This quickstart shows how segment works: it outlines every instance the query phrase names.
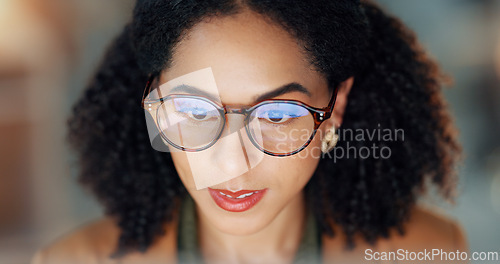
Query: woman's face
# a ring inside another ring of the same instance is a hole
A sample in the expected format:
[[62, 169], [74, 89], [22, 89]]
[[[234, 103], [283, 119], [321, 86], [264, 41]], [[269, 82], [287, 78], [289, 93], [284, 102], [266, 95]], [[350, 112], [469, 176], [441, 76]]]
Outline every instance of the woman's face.
[[[190, 30], [188, 35], [179, 43], [174, 52], [171, 66], [161, 74], [161, 83], [201, 69], [211, 67], [216, 83], [221, 102], [225, 105], [251, 105], [256, 98], [289, 83], [299, 83], [309, 91], [309, 95], [299, 91], [293, 91], [282, 94], [274, 99], [295, 99], [314, 107], [327, 107], [331, 95], [324, 77], [313, 69], [301, 48], [289, 34], [278, 26], [267, 22], [254, 13], [245, 12], [235, 16], [212, 19], [200, 23]], [[197, 190], [193, 177], [193, 159], [189, 160], [190, 152], [173, 151], [171, 155], [182, 182], [197, 204], [199, 211], [217, 228], [225, 233], [243, 235], [257, 232], [269, 224], [288, 206], [301, 197], [301, 192], [315, 170], [321, 154], [320, 147], [320, 136], [324, 130], [333, 124], [333, 120], [327, 120], [322, 126], [308, 147], [298, 154], [286, 157], [275, 157], [264, 154], [256, 165], [249, 170], [240, 167], [248, 165], [238, 160], [241, 155], [241, 146], [239, 141], [218, 142], [207, 150], [202, 158], [195, 158], [196, 166], [209, 172], [213, 168], [228, 173], [238, 174], [238, 176], [210, 187]], [[244, 190], [258, 190], [246, 199], [250, 201], [243, 205], [223, 203], [222, 207], [216, 200], [225, 199], [220, 192], [225, 190], [229, 194]], [[251, 196], [259, 196], [256, 203]]]

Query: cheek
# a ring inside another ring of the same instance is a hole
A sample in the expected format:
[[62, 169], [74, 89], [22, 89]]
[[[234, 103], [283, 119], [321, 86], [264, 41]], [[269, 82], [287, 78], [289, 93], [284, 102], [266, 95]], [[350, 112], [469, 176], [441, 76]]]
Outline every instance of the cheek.
[[185, 152], [175, 151], [174, 151], [170, 153], [175, 167], [179, 176], [185, 187], [188, 191], [190, 190], [194, 190], [196, 189], [193, 177], [191, 176], [191, 172], [190, 165]]
[[[320, 129], [307, 148], [296, 154], [288, 157], [274, 157], [263, 154], [264, 156], [257, 166], [230, 181], [233, 183], [237, 182], [248, 189], [270, 188], [277, 194], [283, 198], [290, 198], [300, 192], [310, 179], [314, 173], [321, 157], [320, 142], [321, 133]], [[187, 156], [189, 153], [178, 151], [173, 151], [171, 155], [176, 169], [182, 182], [187, 190], [193, 195], [198, 194], [193, 174], [192, 167]], [[217, 165], [212, 158], [208, 157], [199, 159], [197, 166], [205, 168], [205, 177], [210, 176], [210, 171], [216, 169]], [[225, 185], [218, 185], [212, 187], [222, 187]]]
[[[266, 180], [257, 175], [265, 175], [265, 179], [270, 175], [275, 175], [277, 180], [282, 183], [288, 180], [299, 180], [303, 178], [310, 178], [310, 177], [316, 168], [322, 153], [321, 152], [321, 136], [323, 132], [320, 128], [308, 147], [296, 154], [288, 157], [273, 157], [265, 155], [258, 166], [254, 168], [247, 173], [253, 175], [250, 177], [258, 178], [265, 181]], [[187, 188], [196, 188], [192, 176], [192, 164], [190, 164], [186, 152], [176, 151], [172, 151], [171, 156], [176, 169], [181, 179]], [[199, 159], [200, 166], [204, 167], [217, 165], [208, 156], [207, 159]], [[210, 161], [208, 163], [203, 161]]]
[[302, 187], [307, 183], [314, 173], [317, 167], [322, 154], [321, 150], [320, 129], [318, 132], [310, 143], [305, 149], [298, 153], [290, 157], [290, 159], [287, 165], [289, 173], [296, 175], [294, 180], [301, 183]]
[[317, 167], [321, 157], [320, 142], [319, 137], [315, 137], [308, 147], [296, 154], [285, 158], [278, 158], [270, 157], [274, 160], [265, 168], [266, 171], [271, 172], [272, 178], [276, 180], [275, 182], [277, 189], [280, 189], [280, 192], [285, 192], [291, 195], [294, 195], [301, 191], [313, 175]]

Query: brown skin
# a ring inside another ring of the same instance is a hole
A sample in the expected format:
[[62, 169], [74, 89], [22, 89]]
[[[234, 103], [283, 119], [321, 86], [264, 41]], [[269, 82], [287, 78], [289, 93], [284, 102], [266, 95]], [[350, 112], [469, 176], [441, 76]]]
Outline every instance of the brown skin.
[[[258, 190], [267, 188], [267, 192], [262, 200], [249, 210], [237, 213], [226, 211], [217, 206], [206, 189], [196, 190], [187, 157], [190, 153], [175, 151], [171, 153], [175, 166], [185, 186], [195, 201], [200, 218], [200, 229], [201, 247], [205, 256], [215, 263], [262, 263], [263, 258], [274, 263], [286, 263], [292, 260], [300, 240], [305, 208], [303, 197], [303, 189], [315, 171], [320, 157], [320, 136], [334, 123], [338, 126], [341, 122], [341, 117], [352, 82], [350, 78], [339, 93], [334, 117], [322, 124], [321, 129], [308, 147], [299, 154], [286, 157], [276, 157], [265, 155], [260, 163], [249, 171], [233, 179], [211, 187], [215, 189], [240, 190]], [[236, 16], [222, 18], [200, 23], [190, 30], [188, 37], [181, 41], [174, 53], [172, 67], [168, 68], [161, 76], [162, 83], [185, 74], [204, 68], [211, 67], [217, 83], [219, 95], [223, 104], [246, 105], [252, 104], [254, 98], [288, 83], [298, 83], [310, 90], [311, 96], [298, 92], [293, 92], [282, 95], [275, 99], [295, 99], [315, 107], [327, 107], [331, 97], [326, 80], [319, 72], [314, 70], [304, 52], [287, 32], [275, 25], [267, 22], [254, 13], [245, 12]], [[202, 168], [217, 166], [225, 171], [239, 170], [235, 166], [246, 165], [235, 160], [235, 152], [240, 151], [240, 143], [236, 141], [233, 145], [215, 143], [205, 157], [197, 160]]]
[[[202, 252], [208, 263], [291, 263], [298, 248], [305, 215], [305, 207], [303, 199], [303, 189], [317, 167], [318, 158], [312, 155], [296, 156], [278, 158], [265, 155], [261, 163], [245, 174], [212, 187], [231, 190], [269, 188], [268, 193], [256, 206], [245, 212], [235, 213], [224, 211], [215, 204], [206, 189], [196, 190], [184, 152], [173, 152], [172, 156], [177, 170], [185, 186], [195, 201], [199, 215], [199, 233]], [[289, 34], [274, 24], [270, 24], [254, 13], [246, 12], [236, 16], [222, 18], [199, 24], [191, 30], [189, 36], [180, 43], [173, 58], [173, 66], [163, 73], [162, 82], [204, 68], [212, 66], [223, 104], [250, 104], [254, 97], [287, 83], [298, 82], [311, 91], [311, 97], [295, 92], [279, 97], [299, 100], [316, 107], [326, 107], [329, 97], [329, 92], [325, 78], [312, 69], [301, 49]], [[389, 239], [380, 239], [376, 246], [369, 245], [360, 237], [355, 237], [358, 247], [353, 251], [345, 251], [344, 237], [340, 231], [334, 238], [323, 236], [323, 252], [325, 263], [359, 263], [364, 261], [364, 250], [368, 248], [386, 251], [402, 248], [415, 251], [436, 248], [448, 251], [466, 250], [467, 246], [460, 228], [452, 221], [416, 207], [409, 222], [405, 224], [407, 232], [405, 236], [400, 236], [394, 231]], [[106, 218], [83, 228], [64, 238], [38, 253], [34, 259], [33, 264], [60, 263], [118, 263], [107, 258], [115, 249], [120, 232], [112, 218]], [[120, 263], [176, 263], [176, 252], [177, 220], [166, 224], [167, 235], [159, 238], [146, 254], [134, 253], [126, 256]], [[333, 124], [340, 126], [353, 78], [349, 78], [341, 85], [333, 117], [323, 124], [320, 132], [307, 149], [320, 148], [320, 135]], [[223, 148], [225, 151], [213, 151], [204, 162], [211, 167], [216, 161], [218, 166], [230, 166], [231, 148], [216, 145], [212, 148]]]

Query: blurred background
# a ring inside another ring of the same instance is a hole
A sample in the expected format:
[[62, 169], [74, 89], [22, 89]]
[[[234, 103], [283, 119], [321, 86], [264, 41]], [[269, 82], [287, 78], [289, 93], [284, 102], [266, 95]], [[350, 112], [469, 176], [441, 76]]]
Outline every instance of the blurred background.
[[[73, 104], [95, 70], [106, 47], [130, 17], [134, 0], [85, 0], [0, 0], [0, 264], [28, 263], [36, 249], [85, 223], [102, 215], [102, 209], [89, 193], [78, 186], [76, 180], [77, 170], [74, 156], [67, 148], [65, 141], [65, 123]], [[465, 159], [460, 171], [459, 197], [454, 207], [429, 198], [424, 201], [428, 206], [434, 207], [460, 222], [466, 231], [472, 251], [500, 251], [500, 0], [378, 0], [380, 4], [403, 20], [417, 35], [430, 54], [438, 60], [445, 71], [454, 77], [454, 86], [444, 91], [460, 133], [460, 138], [465, 150]]]

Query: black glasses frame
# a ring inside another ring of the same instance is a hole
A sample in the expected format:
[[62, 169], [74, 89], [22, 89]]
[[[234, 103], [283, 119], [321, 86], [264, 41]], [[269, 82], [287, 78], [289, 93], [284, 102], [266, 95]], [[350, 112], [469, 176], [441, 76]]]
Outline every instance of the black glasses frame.
[[[157, 75], [151, 75], [145, 88], [141, 104], [142, 108], [150, 113], [153, 118], [162, 138], [174, 147], [180, 150], [188, 152], [195, 152], [207, 149], [215, 144], [220, 138], [225, 127], [227, 114], [242, 114], [245, 116], [244, 121], [245, 130], [252, 144], [261, 151], [272, 156], [282, 157], [294, 155], [307, 147], [314, 137], [318, 129], [323, 122], [331, 117], [337, 96], [338, 91], [338, 87], [335, 87], [333, 94], [327, 107], [321, 108], [313, 107], [297, 100], [268, 99], [258, 102], [251, 106], [236, 107], [223, 105], [208, 98], [200, 95], [178, 94], [171, 94], [161, 98], [147, 101], [146, 96], [150, 93], [152, 85]], [[259, 107], [271, 103], [285, 103], [297, 105], [307, 109], [312, 115], [314, 119], [314, 129], [309, 139], [298, 149], [294, 151], [285, 153], [277, 153], [266, 150], [255, 141], [249, 128], [249, 120], [253, 111]], [[216, 136], [210, 143], [203, 147], [194, 149], [182, 147], [172, 142], [162, 131], [158, 123], [158, 110], [164, 101], [174, 98], [190, 98], [199, 99], [211, 104], [218, 110], [222, 118], [222, 121]]]

